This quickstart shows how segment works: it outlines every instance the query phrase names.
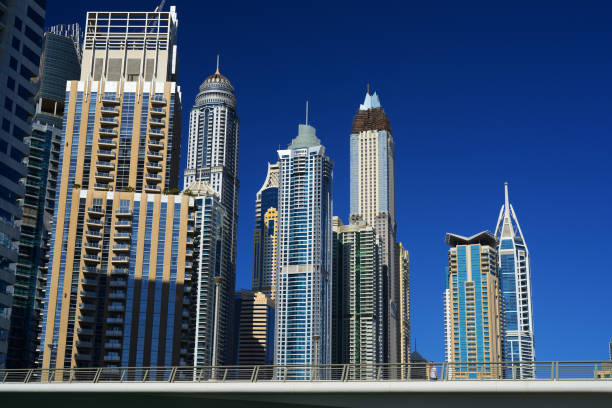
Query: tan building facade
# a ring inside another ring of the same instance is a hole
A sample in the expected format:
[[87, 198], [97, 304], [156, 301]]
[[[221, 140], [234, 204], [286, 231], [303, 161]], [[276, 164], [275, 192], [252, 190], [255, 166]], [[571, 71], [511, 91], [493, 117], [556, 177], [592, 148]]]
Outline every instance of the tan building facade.
[[181, 93], [176, 83], [176, 30], [178, 22], [175, 7], [168, 12], [88, 12], [80, 81], [67, 82], [58, 183], [58, 199], [55, 206], [41, 340], [41, 366], [45, 368], [192, 364], [193, 340], [190, 332], [194, 218], [195, 199], [188, 195], [168, 195], [178, 184], [180, 140]]
[[274, 343], [273, 339], [274, 333], [274, 301], [264, 293], [245, 290], [241, 290], [236, 293], [235, 308], [236, 317], [239, 322], [238, 327], [238, 338], [237, 361], [238, 365], [262, 365], [273, 364], [274, 350], [273, 351]]
[[409, 253], [407, 249], [405, 249], [402, 243], [398, 243], [397, 250], [399, 278], [400, 276], [399, 287], [400, 293], [399, 304], [400, 326], [400, 363], [409, 363], [411, 350], [410, 343], [410, 284], [409, 261]]
[[494, 236], [485, 231], [470, 237], [447, 233], [446, 241], [450, 248], [448, 254], [448, 319], [447, 326], [450, 331], [450, 340], [447, 345], [452, 365], [450, 374], [453, 378], [486, 379], [502, 378], [502, 367], [496, 363], [502, 362], [501, 342], [500, 290], [499, 286], [497, 253], [496, 248], [497, 242]]

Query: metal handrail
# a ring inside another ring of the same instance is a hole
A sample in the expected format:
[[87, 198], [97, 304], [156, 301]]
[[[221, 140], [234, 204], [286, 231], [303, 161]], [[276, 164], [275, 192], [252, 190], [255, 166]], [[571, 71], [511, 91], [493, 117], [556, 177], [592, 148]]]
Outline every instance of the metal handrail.
[[342, 382], [359, 381], [475, 381], [490, 380], [507, 381], [540, 380], [556, 381], [569, 380], [612, 380], [612, 361], [540, 361], [536, 362], [417, 362], [402, 364], [343, 364], [309, 365], [190, 366], [154, 367], [123, 367], [31, 369], [0, 369], [0, 384], [11, 383], [78, 383], [179, 382], [229, 382], [236, 381], [259, 382], [280, 381]]

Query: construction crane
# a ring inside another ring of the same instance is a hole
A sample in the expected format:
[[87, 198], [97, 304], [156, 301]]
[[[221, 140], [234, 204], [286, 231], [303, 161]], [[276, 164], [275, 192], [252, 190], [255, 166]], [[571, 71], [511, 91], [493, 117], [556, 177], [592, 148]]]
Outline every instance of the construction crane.
[[162, 11], [165, 4], [165, 0], [162, 0], [159, 5], [155, 8], [154, 12], [158, 12]]

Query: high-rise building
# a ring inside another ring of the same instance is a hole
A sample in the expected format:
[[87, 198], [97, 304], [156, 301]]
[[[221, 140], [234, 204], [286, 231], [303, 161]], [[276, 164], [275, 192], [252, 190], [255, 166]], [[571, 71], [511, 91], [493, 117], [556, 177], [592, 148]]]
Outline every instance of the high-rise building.
[[278, 207], [279, 163], [272, 164], [268, 163], [268, 172], [264, 183], [256, 195], [255, 227], [253, 239], [253, 270], [252, 289], [255, 291], [262, 291], [274, 301], [275, 295], [277, 268], [278, 232]]
[[268, 297], [265, 293], [245, 290], [241, 290], [236, 293], [235, 298], [235, 319], [238, 323], [236, 362], [239, 365], [269, 365], [273, 364], [274, 356], [274, 301]]
[[35, 111], [35, 104], [32, 95], [36, 94], [37, 85], [31, 80], [38, 74], [45, 18], [45, 1], [21, 0], [18, 1], [3, 2], [0, 11], [0, 100], [3, 106], [0, 116], [0, 310], [0, 368], [5, 367], [7, 356], [9, 333], [11, 322], [11, 310], [14, 292], [21, 294], [29, 289], [14, 285], [18, 259], [21, 216], [22, 215], [21, 202], [25, 196], [24, 179], [27, 174], [27, 167], [22, 160], [29, 155], [29, 150], [26, 143], [32, 132], [32, 124], [31, 119]]
[[221, 272], [224, 219], [224, 213], [218, 193], [207, 182], [201, 181], [191, 182], [186, 190], [195, 197], [196, 205], [196, 231], [194, 244], [196, 264], [193, 289], [195, 294], [194, 329], [194, 363], [199, 366], [219, 365], [220, 347], [224, 345], [219, 336], [219, 325], [222, 276]]
[[396, 252], [398, 259], [398, 269], [400, 281], [399, 280], [400, 288], [399, 286], [400, 296], [399, 300], [400, 326], [400, 363], [409, 363], [411, 350], [410, 343], [410, 285], [409, 262], [409, 251], [405, 249], [402, 243], [398, 243]]
[[219, 195], [224, 214], [222, 250], [220, 272], [220, 291], [218, 331], [219, 335], [219, 354], [217, 361], [221, 364], [230, 363], [232, 352], [231, 329], [236, 269], [236, 256], [238, 208], [238, 192], [239, 188], [238, 169], [239, 119], [236, 110], [236, 99], [233, 86], [227, 78], [219, 72], [219, 67], [217, 63], [217, 71], [205, 79], [201, 86], [190, 114], [189, 125], [189, 139], [187, 159], [187, 167], [184, 174], [184, 186], [196, 181], [206, 181]]
[[[498, 252], [500, 268], [500, 282], [503, 332], [503, 360], [524, 362], [535, 361], [535, 355], [532, 307], [530, 257], [528, 248], [513, 207], [509, 202], [508, 191], [508, 184], [505, 182], [505, 201], [501, 208], [496, 227], [495, 235], [498, 240]], [[531, 365], [523, 365], [519, 371], [512, 373], [515, 377], [520, 374], [520, 378], [532, 378], [535, 374], [535, 367]]]
[[[278, 151], [280, 165], [279, 186], [278, 270], [276, 291], [275, 364], [279, 365], [306, 364], [325, 364], [331, 362], [331, 293], [332, 269], [332, 160], [326, 156], [324, 147], [316, 136], [316, 129], [306, 124], [299, 126], [298, 135], [286, 149]], [[294, 375], [299, 378], [306, 377], [311, 374], [307, 370]]]
[[334, 283], [339, 287], [334, 289], [334, 293], [340, 295], [333, 299], [336, 323], [338, 331], [332, 337], [332, 347], [340, 346], [340, 353], [337, 363], [362, 364], [365, 368], [352, 370], [349, 374], [352, 378], [371, 378], [376, 372], [374, 365], [384, 361], [383, 333], [385, 328], [380, 315], [383, 303], [382, 276], [380, 272], [379, 254], [380, 254], [379, 239], [373, 227], [360, 220], [355, 220], [344, 226], [338, 217], [334, 217], [333, 228], [336, 241], [338, 261], [333, 263], [339, 268], [333, 271]]
[[494, 379], [501, 378], [501, 368], [498, 364], [502, 358], [500, 304], [497, 256], [497, 239], [487, 231], [468, 237], [447, 233], [446, 242], [450, 247], [448, 254], [448, 275], [450, 327], [450, 351], [453, 365], [450, 375], [454, 378], [472, 378]]
[[370, 95], [368, 91], [354, 119], [350, 141], [350, 216], [357, 216], [373, 226], [382, 242], [381, 261], [383, 273], [386, 279], [385, 294], [386, 303], [384, 320], [387, 324], [385, 345], [387, 362], [399, 362], [401, 353], [400, 328], [400, 280], [396, 255], [396, 241], [394, 155], [394, 142], [389, 121], [381, 105], [377, 94]]
[[[66, 82], [70, 80], [78, 80], [80, 76], [80, 58], [78, 51], [80, 27], [76, 24], [71, 26], [56, 26], [44, 34], [39, 74], [37, 80], [39, 87], [35, 97], [36, 107], [32, 125], [32, 135], [25, 141], [30, 153], [27, 159], [27, 172], [25, 197], [22, 202], [21, 234], [11, 321], [7, 367], [14, 368], [28, 368], [33, 366], [37, 359], [37, 344], [40, 332], [50, 234], [56, 193]], [[54, 32], [62, 32], [61, 36]]]
[[177, 18], [175, 6], [168, 12], [88, 12], [80, 80], [67, 82], [57, 192], [55, 204], [41, 343], [41, 363], [43, 368], [57, 368], [91, 366], [145, 366], [191, 364], [190, 349], [191, 298], [187, 286], [191, 286], [193, 252], [186, 249], [193, 244], [195, 202], [190, 195], [162, 195], [163, 191], [173, 192], [178, 184], [178, 165], [180, 146], [181, 93], [177, 83]]

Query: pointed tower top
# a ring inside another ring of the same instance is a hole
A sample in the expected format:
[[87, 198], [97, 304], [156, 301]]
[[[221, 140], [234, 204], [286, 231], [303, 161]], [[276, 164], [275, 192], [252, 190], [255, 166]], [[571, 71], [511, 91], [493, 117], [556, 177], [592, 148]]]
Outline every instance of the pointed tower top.
[[308, 125], [308, 121], [309, 107], [309, 102], [310, 101], [306, 100], [306, 110], [305, 125]]
[[214, 73], [219, 74], [220, 74], [219, 67], [219, 57], [220, 57], [218, 53], [217, 55], [217, 57], [216, 72]]
[[370, 85], [368, 82], [366, 85], [366, 93], [369, 94], [370, 89]]
[[504, 214], [505, 216], [509, 216], [510, 215], [509, 202], [508, 183], [509, 182], [505, 182], [504, 184], [505, 194]]

